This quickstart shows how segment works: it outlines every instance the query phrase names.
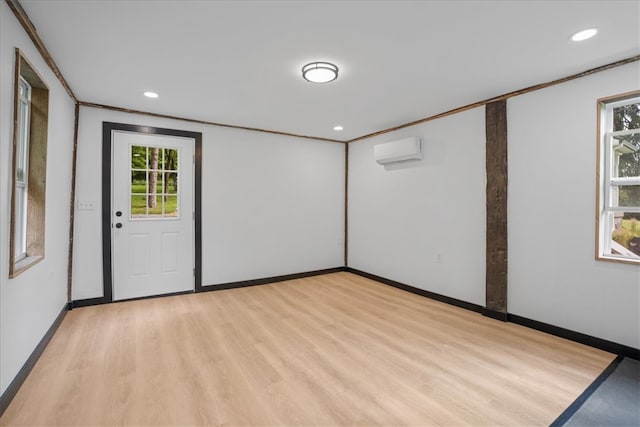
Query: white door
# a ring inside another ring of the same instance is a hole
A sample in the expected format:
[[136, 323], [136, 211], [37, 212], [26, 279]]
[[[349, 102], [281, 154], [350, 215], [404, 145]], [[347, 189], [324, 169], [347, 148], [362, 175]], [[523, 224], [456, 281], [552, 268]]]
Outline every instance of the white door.
[[193, 177], [194, 139], [160, 135], [112, 131], [112, 209], [111, 216], [113, 300], [119, 300], [193, 290], [194, 286], [194, 252]]

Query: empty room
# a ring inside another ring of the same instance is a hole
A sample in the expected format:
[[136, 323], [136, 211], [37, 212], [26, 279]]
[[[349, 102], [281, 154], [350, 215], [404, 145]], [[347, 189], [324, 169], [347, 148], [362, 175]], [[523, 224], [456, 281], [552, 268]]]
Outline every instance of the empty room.
[[387, 426], [639, 426], [640, 418], [640, 1], [353, 1], [1, 0], [0, 13], [0, 425]]

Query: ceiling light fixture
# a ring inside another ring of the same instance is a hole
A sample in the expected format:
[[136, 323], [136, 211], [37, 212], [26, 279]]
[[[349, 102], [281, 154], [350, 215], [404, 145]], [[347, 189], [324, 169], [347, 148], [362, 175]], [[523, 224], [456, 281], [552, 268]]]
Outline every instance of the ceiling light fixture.
[[338, 78], [338, 68], [336, 65], [326, 62], [313, 62], [305, 65], [302, 69], [302, 75], [304, 79], [310, 82], [317, 83], [325, 83], [330, 82]]
[[335, 131], [342, 131], [344, 129], [343, 126], [337, 125], [338, 126], [334, 126], [333, 129]]
[[590, 38], [591, 38], [597, 34], [598, 30], [594, 28], [590, 28], [592, 29], [587, 29], [580, 31], [576, 33], [571, 36], [571, 40], [577, 42], [586, 40]]
[[148, 97], [149, 98], [157, 98], [160, 96], [157, 93], [148, 91], [146, 92], [144, 92], [144, 96]]

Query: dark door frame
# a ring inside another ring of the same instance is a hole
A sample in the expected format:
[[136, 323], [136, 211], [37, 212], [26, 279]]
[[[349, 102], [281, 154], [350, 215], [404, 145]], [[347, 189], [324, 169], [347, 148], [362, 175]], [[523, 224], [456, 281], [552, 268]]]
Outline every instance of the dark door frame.
[[194, 155], [194, 290], [186, 293], [201, 291], [202, 285], [202, 238], [201, 234], [202, 226], [201, 219], [202, 157], [202, 133], [180, 130], [153, 127], [109, 122], [103, 122], [102, 145], [102, 230], [103, 264], [103, 297], [84, 301], [89, 305], [113, 302], [112, 256], [111, 233], [111, 198], [112, 140], [113, 131], [122, 131], [145, 134], [164, 135], [191, 138], [195, 140]]

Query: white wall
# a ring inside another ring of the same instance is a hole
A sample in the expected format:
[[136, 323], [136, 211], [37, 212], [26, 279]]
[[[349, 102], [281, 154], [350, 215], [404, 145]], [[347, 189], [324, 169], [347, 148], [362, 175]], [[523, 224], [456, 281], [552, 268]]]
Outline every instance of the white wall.
[[[484, 305], [485, 240], [485, 149], [484, 108], [477, 108], [465, 112], [351, 144], [349, 148], [349, 262], [350, 267], [461, 300]], [[425, 159], [397, 168], [386, 168], [376, 163], [373, 157], [373, 148], [376, 143], [389, 141], [410, 136], [422, 136], [425, 147]], [[437, 255], [441, 254], [441, 263], [437, 262]]]
[[[598, 98], [636, 90], [640, 87], [640, 66], [638, 62], [508, 100], [509, 178], [508, 218], [509, 224], [509, 290], [508, 311], [514, 314], [633, 347], [640, 348], [640, 266], [594, 260], [595, 222], [596, 102]], [[349, 196], [349, 266], [410, 285], [484, 306], [485, 236], [484, 108], [479, 108], [350, 145]], [[387, 171], [373, 160], [373, 144], [415, 135], [424, 137], [426, 147], [425, 161]], [[442, 263], [436, 262], [437, 254], [442, 254]]]
[[95, 211], [76, 211], [73, 275], [73, 300], [103, 296], [102, 273], [101, 212], [101, 168], [102, 122], [107, 121], [203, 132], [202, 187], [202, 229], [203, 285], [212, 285], [343, 266], [344, 146], [340, 144], [197, 124], [83, 107], [80, 113], [76, 201], [94, 201]]
[[[634, 347], [640, 347], [640, 267], [594, 260], [595, 99], [639, 88], [639, 63], [632, 64], [508, 100], [509, 133], [509, 312]], [[102, 120], [203, 132], [203, 284], [207, 285], [342, 266], [343, 198], [343, 145], [83, 108], [80, 125], [77, 200], [95, 201], [96, 211], [76, 211], [73, 299], [102, 297], [100, 186]], [[485, 225], [484, 108], [480, 108], [350, 145], [349, 219], [350, 229], [349, 266], [475, 304], [484, 304]], [[68, 217], [73, 131], [73, 103], [33, 46], [5, 2], [0, 2], [0, 393], [4, 392], [66, 303]], [[8, 279], [14, 48], [19, 47], [50, 87], [45, 260], [12, 280]], [[425, 161], [387, 170], [373, 161], [372, 146], [378, 142], [416, 135], [425, 138]]]
[[529, 318], [638, 348], [640, 344], [640, 266], [594, 260], [595, 232], [596, 99], [639, 89], [640, 85], [640, 67], [637, 62], [632, 64], [510, 99], [508, 103], [509, 165], [509, 312]]
[[[5, 2], [0, 2], [0, 9], [0, 395], [4, 392], [13, 379], [66, 304], [69, 211], [73, 138], [74, 104], [39, 54]], [[40, 74], [49, 87], [49, 117], [46, 190], [46, 214], [45, 259], [12, 280], [8, 279], [11, 181], [13, 116], [14, 47], [19, 48]]]

